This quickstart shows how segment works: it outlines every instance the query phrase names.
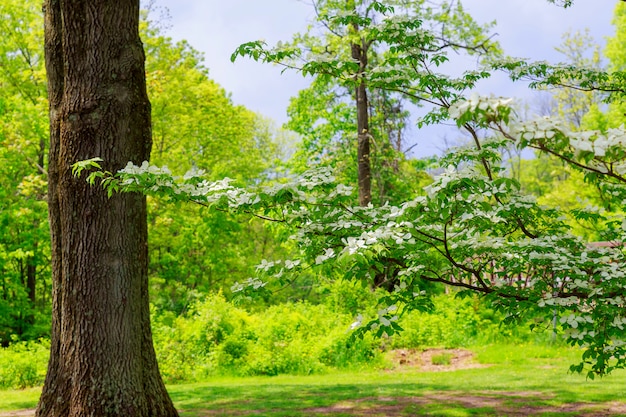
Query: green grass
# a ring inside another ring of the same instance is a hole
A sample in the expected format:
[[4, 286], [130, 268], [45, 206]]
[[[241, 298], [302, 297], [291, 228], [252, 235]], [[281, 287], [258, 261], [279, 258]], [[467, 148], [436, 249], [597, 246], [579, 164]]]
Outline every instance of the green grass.
[[41, 392], [41, 388], [26, 388], [28, 389], [16, 390], [0, 390], [0, 413], [8, 411], [31, 408], [35, 408]]
[[440, 353], [442, 354], [434, 355], [431, 359], [431, 361], [433, 365], [450, 365], [453, 355], [448, 353]]
[[[421, 372], [405, 368], [389, 371], [302, 376], [290, 376], [239, 378], [217, 378], [209, 382], [168, 386], [171, 396], [184, 417], [260, 415], [274, 417], [284, 416], [297, 417], [321, 415], [337, 416], [429, 416], [452, 417], [523, 415], [560, 416], [591, 416], [589, 406], [600, 410], [606, 403], [623, 401], [626, 396], [625, 371], [619, 371], [600, 380], [590, 381], [579, 375], [567, 374], [568, 365], [576, 360], [578, 353], [569, 349], [523, 345], [518, 346], [488, 346], [475, 349], [478, 359], [489, 366], [446, 372]], [[0, 391], [0, 411], [35, 407], [38, 389], [19, 391]], [[626, 415], [626, 407], [622, 407], [623, 413], [614, 415]], [[605, 412], [598, 411], [599, 415], [609, 415]]]

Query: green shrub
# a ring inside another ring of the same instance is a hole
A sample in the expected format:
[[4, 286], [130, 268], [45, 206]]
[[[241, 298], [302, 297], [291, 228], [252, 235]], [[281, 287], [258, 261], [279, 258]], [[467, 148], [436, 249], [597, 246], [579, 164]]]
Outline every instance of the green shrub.
[[398, 323], [405, 329], [392, 337], [391, 344], [392, 348], [408, 348], [441, 347], [450, 348], [471, 346], [490, 343], [512, 342], [523, 343], [529, 342], [538, 343], [548, 343], [551, 338], [551, 332], [531, 331], [529, 323], [525, 322], [517, 324], [503, 324], [505, 318], [501, 313], [490, 307], [489, 303], [477, 297], [458, 298], [453, 294], [443, 294], [433, 297], [434, 308], [432, 312], [423, 312], [413, 311], [402, 317]]
[[348, 328], [352, 320], [351, 316], [334, 312], [325, 305], [313, 305], [306, 303], [288, 303], [270, 307], [262, 312], [251, 314], [227, 302], [221, 294], [208, 296], [203, 302], [197, 303], [188, 315], [176, 317], [166, 314], [160, 315], [153, 311], [153, 330], [159, 365], [164, 379], [169, 382], [202, 380], [216, 374], [245, 375], [307, 374], [324, 372], [332, 368], [362, 367], [377, 363], [381, 359], [380, 341], [368, 335], [363, 340], [351, 340]]
[[354, 317], [359, 314], [370, 315], [375, 313], [379, 296], [378, 292], [381, 292], [385, 290], [371, 290], [363, 281], [353, 281], [341, 279], [340, 279], [321, 285], [317, 288], [317, 292], [322, 296], [322, 303], [327, 306], [330, 310], [337, 313], [346, 314]]
[[[219, 356], [218, 348], [234, 335], [242, 335], [247, 321], [251, 320], [246, 312], [235, 307], [226, 301], [221, 294], [208, 295], [204, 301], [196, 303], [188, 315], [173, 317], [170, 312], [160, 315], [153, 310], [152, 319], [153, 336], [160, 370], [165, 380], [170, 382], [203, 380], [219, 371], [219, 358], [228, 361], [224, 356]], [[228, 345], [233, 346], [235, 340], [230, 340]]]
[[50, 345], [49, 341], [44, 338], [38, 341], [20, 342], [16, 342], [10, 345], [6, 348], [0, 348], [0, 388], [19, 389], [41, 385], [44, 380], [48, 362]]
[[477, 325], [480, 320], [470, 299], [459, 299], [449, 295], [441, 295], [433, 298], [434, 308], [432, 312], [423, 312], [413, 311], [401, 318], [399, 324], [405, 330], [392, 337], [392, 347], [401, 348], [415, 348], [439, 346], [444, 347], [456, 347], [470, 344], [476, 337]]
[[[261, 312], [251, 313], [230, 303], [220, 294], [213, 294], [196, 303], [187, 315], [177, 316], [170, 312], [158, 312], [152, 308], [153, 336], [161, 373], [167, 382], [198, 381], [207, 379], [213, 375], [263, 375], [320, 373], [335, 369], [359, 369], [383, 366], [382, 344], [392, 348], [457, 347], [480, 344], [505, 342], [525, 343], [527, 354], [544, 355], [553, 350], [532, 350], [533, 343], [550, 341], [550, 331], [538, 335], [529, 331], [527, 326], [500, 326], [503, 317], [478, 298], [457, 298], [452, 295], [439, 295], [434, 298], [435, 309], [432, 313], [413, 312], [401, 318], [400, 323], [405, 330], [387, 339], [379, 339], [368, 333], [361, 339], [352, 337], [349, 330], [354, 308], [374, 309], [367, 293], [359, 301], [357, 288], [344, 282], [335, 287], [324, 304], [290, 303], [272, 306]], [[0, 351], [0, 388], [21, 388], [39, 385], [44, 381], [49, 352], [49, 341], [42, 340], [37, 342], [16, 342]], [[355, 302], [339, 313], [335, 308], [352, 298]]]
[[459, 298], [452, 295], [438, 295], [434, 297], [434, 311], [430, 313], [413, 311], [401, 318], [400, 324], [405, 330], [387, 339], [379, 339], [368, 333], [361, 339], [353, 338], [348, 330], [357, 308], [365, 312], [377, 310], [369, 291], [349, 282], [342, 281], [329, 285], [324, 304], [314, 305], [304, 302], [275, 305], [252, 314], [230, 303], [220, 294], [210, 295], [194, 305], [188, 314], [176, 317], [169, 313], [159, 314], [153, 313], [154, 338], [161, 372], [167, 382], [206, 380], [212, 375], [264, 375], [321, 373], [333, 369], [358, 369], [383, 365], [382, 345], [392, 348], [460, 347], [506, 340], [533, 341], [533, 334], [522, 326], [500, 326], [503, 317], [479, 298]]
[[324, 372], [330, 368], [340, 368], [351, 367], [357, 364], [363, 365], [371, 362], [376, 358], [380, 342], [370, 339], [363, 341], [350, 341], [347, 330], [351, 319], [348, 315], [334, 313], [323, 305], [311, 305], [307, 303], [294, 303], [270, 307], [264, 312], [258, 314], [257, 320], [253, 321], [252, 331], [255, 336], [254, 340], [249, 339], [248, 349], [245, 355], [241, 356], [237, 369], [232, 369], [236, 373], [251, 375], [275, 375], [283, 373], [294, 374], [307, 374]]

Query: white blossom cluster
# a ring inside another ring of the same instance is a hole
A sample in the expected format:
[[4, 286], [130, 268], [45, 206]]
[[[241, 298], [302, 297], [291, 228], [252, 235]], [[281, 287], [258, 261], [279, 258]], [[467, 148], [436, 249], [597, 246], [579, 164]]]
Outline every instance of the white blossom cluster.
[[[561, 120], [551, 117], [545, 116], [528, 121], [508, 120], [508, 131], [504, 132], [506, 136], [514, 140], [518, 146], [535, 145], [549, 141], [551, 147], [558, 150], [568, 145], [575, 154], [590, 153], [597, 159], [602, 160], [613, 150], [618, 159], [610, 159], [605, 162], [611, 163], [611, 168], [615, 173], [622, 175], [626, 174], [626, 159], [621, 151], [626, 149], [626, 129], [623, 125], [618, 128], [611, 128], [604, 132], [596, 130], [583, 131], [573, 130]], [[512, 99], [494, 97], [483, 97], [474, 93], [470, 98], [453, 103], [448, 110], [449, 116], [456, 120], [462, 119], [471, 114], [477, 121], [493, 123], [500, 123], [504, 114], [508, 115], [513, 113], [510, 108], [512, 104]], [[601, 172], [608, 172], [608, 168], [602, 164], [590, 162], [589, 165]], [[495, 125], [496, 130], [500, 130], [503, 126]]]
[[[312, 202], [316, 200], [304, 191], [310, 191], [317, 187], [335, 183], [335, 178], [329, 168], [323, 168], [312, 170], [286, 183], [263, 187], [257, 191], [251, 191], [231, 185], [233, 179], [227, 178], [216, 181], [210, 181], [203, 179], [204, 171], [195, 168], [187, 172], [181, 177], [173, 175], [167, 166], [159, 167], [144, 161], [140, 166], [136, 165], [130, 162], [118, 172], [122, 188], [135, 186], [153, 192], [160, 192], [165, 195], [172, 194], [206, 203], [213, 203], [225, 197], [230, 208], [255, 205], [262, 201], [262, 195], [275, 196], [282, 192], [289, 191], [293, 199]], [[328, 195], [332, 197], [353, 195], [353, 187], [340, 184], [336, 184], [335, 189]]]
[[513, 101], [513, 98], [493, 97], [485, 97], [474, 93], [467, 99], [463, 100], [459, 100], [452, 104], [448, 109], [449, 116], [453, 119], [457, 120], [462, 118], [467, 113], [475, 113], [476, 111], [480, 111], [491, 116], [492, 120], [500, 120], [500, 116], [503, 109], [509, 109]]
[[231, 292], [236, 293], [241, 292], [247, 289], [257, 290], [265, 286], [267, 283], [257, 278], [249, 278], [243, 283], [235, 282], [231, 287]]

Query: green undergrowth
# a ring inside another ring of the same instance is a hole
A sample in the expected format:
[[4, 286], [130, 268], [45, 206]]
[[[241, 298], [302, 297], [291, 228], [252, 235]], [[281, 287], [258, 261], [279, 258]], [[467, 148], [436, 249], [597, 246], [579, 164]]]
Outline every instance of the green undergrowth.
[[42, 339], [37, 341], [19, 342], [15, 342], [7, 348], [0, 348], [0, 388], [17, 388], [19, 389], [41, 385], [44, 380], [48, 362], [50, 345], [48, 339]]
[[[226, 300], [221, 294], [210, 295], [193, 306], [186, 314], [177, 316], [167, 311], [152, 310], [153, 335], [161, 373], [167, 383], [199, 382], [218, 376], [260, 376], [324, 374], [345, 371], [369, 371], [391, 368], [386, 352], [396, 349], [411, 349], [416, 350], [432, 347], [452, 348], [478, 346], [504, 342], [528, 346], [550, 346], [550, 335], [530, 332], [527, 326], [502, 327], [502, 316], [477, 298], [463, 298], [442, 294], [434, 298], [434, 309], [430, 313], [414, 311], [398, 318], [403, 331], [390, 337], [377, 338], [367, 332], [363, 338], [353, 338], [350, 328], [357, 314], [376, 315], [375, 295], [359, 287], [346, 282], [328, 287], [323, 294], [321, 303], [296, 302], [280, 304], [257, 310], [244, 308]], [[49, 342], [43, 340], [16, 343], [0, 350], [0, 388], [22, 388], [40, 385], [43, 381], [48, 357]]]
[[216, 375], [233, 375], [237, 376], [322, 373], [338, 369], [358, 369], [382, 366], [381, 341], [369, 335], [361, 339], [352, 339], [348, 328], [353, 318], [348, 315], [331, 311], [328, 306], [299, 303], [276, 305], [254, 314], [232, 305], [219, 295], [213, 295], [198, 305], [186, 316], [172, 317], [157, 314], [153, 316], [154, 338], [161, 371], [167, 382], [200, 381]]

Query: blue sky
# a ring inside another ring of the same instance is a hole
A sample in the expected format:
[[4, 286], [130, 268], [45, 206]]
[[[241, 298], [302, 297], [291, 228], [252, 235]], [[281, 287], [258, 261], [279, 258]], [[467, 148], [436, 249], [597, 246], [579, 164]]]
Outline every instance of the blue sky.
[[[237, 46], [248, 41], [262, 39], [271, 44], [281, 40], [289, 40], [294, 33], [304, 31], [307, 24], [313, 19], [314, 13], [309, 0], [157, 0], [156, 5], [167, 8], [171, 17], [169, 30], [166, 34], [176, 40], [185, 39], [195, 48], [203, 52], [211, 77], [231, 93], [234, 102], [245, 106], [276, 121], [279, 125], [286, 121], [286, 110], [290, 97], [296, 95], [298, 90], [307, 86], [307, 81], [301, 75], [291, 72], [281, 73], [281, 68], [240, 58], [234, 63], [230, 63], [230, 56]], [[616, 0], [576, 0], [572, 7], [565, 9], [550, 4], [545, 0], [464, 0], [463, 4], [478, 22], [484, 23], [496, 20], [497, 25], [494, 31], [507, 54], [532, 60], [545, 60], [557, 62], [563, 58], [553, 49], [561, 43], [563, 32], [588, 29], [598, 43], [604, 44], [604, 39], [612, 34], [613, 28], [610, 23]], [[481, 93], [520, 97], [530, 100], [534, 97], [523, 85], [513, 86], [503, 77], [497, 77], [481, 86]], [[440, 141], [445, 132], [438, 130], [428, 134], [438, 137], [425, 140], [416, 139], [420, 144], [419, 148], [422, 155], [440, 153]]]

